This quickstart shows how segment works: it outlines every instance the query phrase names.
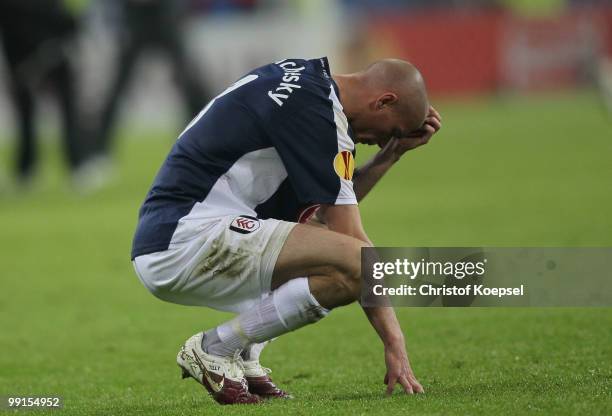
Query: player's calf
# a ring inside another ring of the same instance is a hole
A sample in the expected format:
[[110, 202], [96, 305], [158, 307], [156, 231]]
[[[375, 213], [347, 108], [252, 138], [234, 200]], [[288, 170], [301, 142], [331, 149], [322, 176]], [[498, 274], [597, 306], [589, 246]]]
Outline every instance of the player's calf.
[[331, 271], [325, 275], [319, 276], [311, 276], [309, 280], [311, 291], [313, 295], [321, 305], [330, 310], [334, 308], [347, 305], [359, 299], [361, 288], [361, 280], [360, 273], [355, 270], [351, 272]]
[[322, 275], [314, 275], [309, 278], [310, 289], [313, 295], [321, 305], [328, 309], [332, 309], [341, 306], [347, 305], [359, 299], [361, 292], [362, 281], [361, 272], [361, 249], [364, 244], [356, 240], [352, 240], [343, 249], [345, 255], [340, 263], [328, 267], [323, 271]]

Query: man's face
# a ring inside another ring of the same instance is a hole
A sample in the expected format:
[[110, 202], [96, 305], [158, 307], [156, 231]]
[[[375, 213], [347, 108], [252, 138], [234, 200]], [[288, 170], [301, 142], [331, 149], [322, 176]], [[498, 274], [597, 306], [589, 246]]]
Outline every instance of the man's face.
[[376, 145], [383, 147], [392, 137], [399, 138], [406, 137], [423, 127], [423, 125], [428, 109], [416, 110], [408, 108], [401, 110], [395, 105], [381, 104], [379, 101], [370, 105], [366, 111], [351, 121], [351, 126], [355, 134], [357, 142], [372, 145]]

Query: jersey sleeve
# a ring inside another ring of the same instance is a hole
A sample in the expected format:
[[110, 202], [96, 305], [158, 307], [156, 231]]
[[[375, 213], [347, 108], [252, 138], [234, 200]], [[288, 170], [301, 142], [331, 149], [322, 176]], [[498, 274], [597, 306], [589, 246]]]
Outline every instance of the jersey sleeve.
[[352, 178], [355, 166], [354, 157], [354, 144], [348, 133], [348, 123], [345, 116], [327, 106], [309, 106], [298, 111], [275, 125], [275, 131], [271, 132], [272, 141], [287, 171], [289, 180], [297, 195], [300, 205], [320, 204], [341, 205], [356, 205], [357, 201], [353, 187]]

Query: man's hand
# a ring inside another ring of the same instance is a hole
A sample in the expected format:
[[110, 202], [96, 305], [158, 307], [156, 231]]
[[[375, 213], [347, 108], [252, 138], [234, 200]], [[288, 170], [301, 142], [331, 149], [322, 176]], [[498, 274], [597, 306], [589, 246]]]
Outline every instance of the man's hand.
[[408, 151], [428, 143], [432, 136], [440, 130], [442, 126], [440, 114], [431, 105], [428, 114], [422, 127], [410, 133], [404, 137], [392, 137], [379, 152], [376, 157], [392, 163], [400, 159], [403, 154]]
[[403, 340], [400, 342], [396, 342], [392, 344], [385, 346], [385, 359], [387, 370], [384, 381], [387, 386], [386, 395], [392, 395], [396, 383], [400, 384], [406, 394], [424, 393], [423, 388], [414, 375], [411, 368]]

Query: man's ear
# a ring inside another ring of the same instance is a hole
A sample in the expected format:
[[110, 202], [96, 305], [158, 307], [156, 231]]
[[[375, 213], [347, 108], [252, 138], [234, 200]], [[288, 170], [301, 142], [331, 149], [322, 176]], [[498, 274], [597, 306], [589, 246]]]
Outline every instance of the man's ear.
[[394, 104], [398, 99], [397, 95], [391, 92], [386, 92], [379, 97], [376, 102], [376, 110], [380, 110], [384, 108]]

